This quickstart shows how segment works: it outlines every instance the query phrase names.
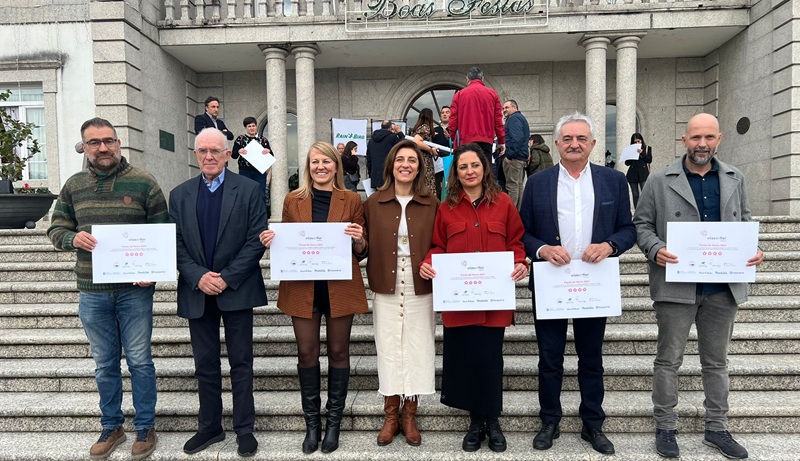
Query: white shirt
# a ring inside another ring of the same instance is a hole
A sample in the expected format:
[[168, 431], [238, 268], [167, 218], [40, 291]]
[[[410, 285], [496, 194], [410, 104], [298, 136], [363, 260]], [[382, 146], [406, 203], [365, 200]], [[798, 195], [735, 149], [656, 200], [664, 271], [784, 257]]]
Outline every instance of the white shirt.
[[[409, 202], [412, 200], [413, 196], [398, 196], [395, 197], [401, 205], [401, 215], [398, 230], [398, 250], [397, 255], [400, 257], [407, 257], [411, 256], [410, 245], [408, 238], [409, 234], [406, 218], [406, 208]], [[402, 241], [405, 237], [405, 242]]]
[[588, 162], [577, 178], [573, 178], [559, 161], [559, 169], [557, 193], [558, 222], [561, 246], [570, 254], [571, 259], [581, 259], [584, 252], [591, 243], [594, 218], [594, 203], [595, 199], [590, 165]]

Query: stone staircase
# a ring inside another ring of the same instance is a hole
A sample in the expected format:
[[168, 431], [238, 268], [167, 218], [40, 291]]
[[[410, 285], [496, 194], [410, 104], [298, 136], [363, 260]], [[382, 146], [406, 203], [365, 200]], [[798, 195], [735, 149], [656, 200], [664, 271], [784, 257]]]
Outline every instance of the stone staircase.
[[[500, 460], [592, 460], [604, 458], [579, 437], [577, 363], [572, 342], [567, 347], [562, 436], [549, 451], [532, 450], [531, 439], [539, 427], [536, 388], [537, 361], [530, 293], [523, 284], [518, 284], [516, 326], [506, 329], [504, 410], [501, 422], [510, 443], [506, 453], [492, 453], [485, 446], [476, 453], [463, 453], [460, 446], [469, 416], [438, 403], [438, 395], [423, 397], [418, 419], [423, 435], [422, 447], [409, 447], [401, 436], [388, 447], [376, 447], [375, 438], [382, 422], [382, 399], [377, 393], [377, 370], [371, 315], [356, 316], [350, 348], [352, 375], [340, 449], [332, 454], [301, 455], [300, 446], [304, 430], [297, 379], [294, 338], [289, 319], [276, 309], [277, 283], [269, 281], [269, 259], [261, 260], [270, 305], [256, 309], [254, 340], [255, 359], [256, 427], [260, 450], [254, 459], [419, 460], [495, 459]], [[94, 365], [77, 314], [77, 295], [72, 269], [74, 254], [55, 251], [41, 230], [0, 231], [0, 460], [84, 460], [99, 431], [99, 412], [94, 381]], [[800, 461], [800, 332], [800, 218], [763, 217], [760, 244], [767, 256], [750, 291], [750, 299], [739, 311], [730, 353], [731, 394], [730, 429], [756, 460]], [[604, 428], [616, 446], [618, 460], [660, 460], [654, 449], [650, 391], [656, 332], [644, 257], [635, 248], [621, 257], [623, 316], [609, 319], [604, 346], [607, 420]], [[157, 409], [158, 450], [148, 459], [237, 459], [235, 435], [229, 431], [227, 441], [189, 457], [180, 448], [196, 427], [197, 399], [187, 321], [177, 318], [175, 284], [159, 284], [155, 295], [153, 349], [158, 377], [159, 399]], [[681, 372], [680, 439], [683, 460], [723, 459], [719, 453], [701, 444], [703, 401], [697, 346], [693, 331]], [[129, 459], [131, 436], [110, 459]], [[230, 429], [231, 400], [228, 392], [225, 401], [226, 429]], [[129, 415], [133, 411], [126, 379], [124, 409]], [[437, 328], [437, 350], [441, 352], [442, 330]], [[441, 370], [441, 359], [437, 357], [437, 375]], [[323, 376], [327, 363], [322, 356]]]

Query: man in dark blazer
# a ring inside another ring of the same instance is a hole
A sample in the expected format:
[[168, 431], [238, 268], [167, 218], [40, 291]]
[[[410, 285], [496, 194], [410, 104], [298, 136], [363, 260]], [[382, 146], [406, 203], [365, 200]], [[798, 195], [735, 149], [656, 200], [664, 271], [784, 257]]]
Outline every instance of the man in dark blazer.
[[264, 283], [259, 262], [265, 250], [258, 236], [265, 229], [266, 213], [264, 201], [257, 183], [226, 170], [225, 163], [232, 153], [226, 146], [225, 135], [216, 129], [206, 129], [195, 138], [195, 154], [202, 173], [171, 190], [169, 206], [171, 220], [176, 224], [178, 280], [178, 316], [188, 319], [199, 397], [198, 431], [184, 446], [184, 451], [190, 455], [226, 438], [222, 426], [222, 384], [220, 364], [220, 318], [224, 323], [227, 352], [231, 370], [231, 383], [233, 398], [233, 428], [237, 435], [238, 452], [242, 457], [255, 454], [258, 444], [253, 435], [255, 416], [253, 389], [253, 307], [267, 305]]
[[[525, 188], [520, 214], [526, 231], [523, 240], [528, 255], [532, 261], [547, 261], [557, 266], [567, 265], [573, 258], [594, 264], [606, 258], [619, 256], [634, 244], [636, 236], [630, 213], [627, 181], [621, 172], [589, 163], [589, 155], [595, 144], [592, 121], [584, 115], [576, 113], [561, 118], [555, 126], [554, 139], [561, 158], [560, 163], [530, 177]], [[605, 415], [602, 406], [604, 396], [602, 350], [606, 317], [573, 319], [575, 345], [579, 360], [578, 373], [581, 401], [579, 412], [583, 425], [581, 436], [597, 451], [606, 454], [614, 454], [614, 447], [602, 431]], [[562, 415], [560, 398], [563, 376], [563, 363], [568, 319], [545, 320], [535, 319], [535, 329], [539, 353], [539, 399], [542, 427], [533, 440], [534, 449], [548, 450], [560, 434], [559, 425]], [[531, 270], [529, 289], [534, 290], [534, 278]]]
[[213, 96], [209, 96], [205, 101], [205, 113], [195, 116], [195, 134], [199, 135], [201, 131], [207, 128], [215, 128], [221, 131], [226, 136], [227, 140], [234, 140], [234, 134], [228, 130], [223, 120], [217, 118], [220, 110], [220, 103], [219, 99]]

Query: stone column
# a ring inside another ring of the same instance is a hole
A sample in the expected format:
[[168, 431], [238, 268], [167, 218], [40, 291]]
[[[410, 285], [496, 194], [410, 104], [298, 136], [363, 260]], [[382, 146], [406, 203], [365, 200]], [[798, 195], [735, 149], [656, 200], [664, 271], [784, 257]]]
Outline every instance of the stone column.
[[606, 108], [606, 63], [607, 49], [610, 42], [610, 38], [586, 35], [580, 44], [585, 47], [586, 63], [586, 113], [594, 123], [595, 138], [597, 142], [590, 156], [590, 162], [604, 165], [606, 146], [605, 142]]
[[[614, 158], [618, 157], [623, 147], [629, 145], [631, 136], [636, 130], [636, 102], [637, 80], [637, 49], [642, 36], [624, 36], [614, 40], [613, 44], [616, 48], [617, 52], [616, 77], [616, 105], [617, 109], [616, 128], [617, 133], [616, 140], [617, 151]], [[624, 172], [627, 168], [623, 162], [616, 161], [616, 168]]]
[[275, 46], [263, 46], [262, 51], [265, 56], [266, 70], [268, 137], [271, 146], [277, 154], [275, 157], [276, 161], [272, 168], [272, 177], [270, 189], [271, 193], [271, 204], [272, 216], [271, 221], [280, 221], [283, 202], [285, 197], [289, 191], [288, 180], [288, 154], [286, 116], [287, 112], [286, 91], [286, 59], [288, 52], [285, 47]]
[[315, 122], [316, 118], [315, 105], [315, 57], [321, 50], [314, 44], [304, 44], [292, 47], [292, 53], [295, 58], [297, 114], [298, 128], [298, 157], [299, 177], [302, 178], [306, 162], [307, 153], [312, 144], [316, 141], [316, 127]]

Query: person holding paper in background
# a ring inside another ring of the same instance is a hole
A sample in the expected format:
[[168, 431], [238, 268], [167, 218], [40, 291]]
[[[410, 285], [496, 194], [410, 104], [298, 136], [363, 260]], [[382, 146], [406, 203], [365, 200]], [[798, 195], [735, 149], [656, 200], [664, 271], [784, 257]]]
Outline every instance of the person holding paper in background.
[[104, 284], [93, 283], [92, 255], [98, 241], [90, 234], [92, 225], [165, 223], [169, 221], [166, 200], [155, 178], [147, 172], [131, 165], [121, 154], [121, 144], [114, 127], [107, 119], [95, 118], [85, 121], [81, 127], [82, 144], [88, 163], [87, 168], [71, 176], [62, 187], [54, 209], [47, 234], [57, 250], [77, 251], [75, 270], [80, 297], [78, 313], [89, 343], [91, 353], [96, 365], [95, 375], [100, 401], [102, 433], [90, 450], [91, 459], [106, 459], [126, 438], [123, 426], [125, 419], [122, 409], [122, 376], [120, 362], [123, 345], [129, 371], [135, 414], [133, 421], [136, 437], [131, 454], [133, 460], [149, 456], [154, 451], [157, 441], [155, 432], [156, 376], [151, 349], [154, 285], [148, 282]]
[[376, 443], [381, 446], [391, 443], [399, 428], [399, 409], [402, 404], [402, 429], [409, 445], [420, 446], [421, 440], [415, 417], [420, 396], [435, 393], [435, 317], [432, 304], [432, 283], [420, 276], [419, 265], [430, 249], [435, 217], [439, 202], [427, 186], [424, 175], [426, 166], [419, 149], [413, 141], [403, 140], [392, 148], [386, 160], [383, 186], [365, 202], [365, 216], [368, 230], [370, 251], [367, 263], [367, 272], [370, 288], [374, 293], [373, 315], [378, 363], [379, 391], [384, 397], [385, 421]]
[[[303, 453], [312, 453], [318, 449], [321, 438], [320, 357], [320, 329], [322, 316], [326, 319], [328, 367], [328, 392], [326, 429], [321, 449], [326, 454], [338, 449], [340, 428], [348, 390], [350, 373], [349, 350], [350, 333], [354, 315], [368, 312], [366, 294], [358, 262], [366, 257], [368, 249], [363, 206], [359, 195], [344, 188], [342, 158], [330, 143], [316, 142], [311, 146], [303, 172], [304, 178], [302, 186], [286, 196], [283, 207], [282, 223], [309, 222], [348, 222], [344, 233], [352, 237], [352, 280], [280, 281], [278, 303], [279, 310], [291, 316], [298, 349], [298, 370], [302, 405], [306, 426], [306, 434], [302, 446]], [[269, 249], [275, 234], [274, 230], [266, 230], [260, 236], [261, 243]]]
[[651, 147], [646, 145], [640, 133], [634, 133], [631, 137], [631, 145], [636, 144], [640, 146], [637, 150], [639, 155], [638, 159], [631, 159], [624, 161], [628, 168], [626, 175], [627, 180], [630, 185], [634, 207], [635, 209], [639, 201], [640, 191], [644, 186], [650, 172], [650, 165], [652, 162], [652, 151]]
[[[621, 172], [589, 163], [589, 156], [596, 143], [592, 120], [580, 113], [563, 116], [557, 123], [554, 132], [555, 145], [560, 155], [560, 163], [529, 177], [523, 197], [521, 216], [525, 227], [524, 244], [529, 258], [533, 261], [546, 261], [557, 266], [568, 265], [574, 258], [593, 264], [622, 254], [634, 244], [636, 236], [631, 217], [627, 182]], [[604, 395], [602, 351], [606, 317], [573, 319], [575, 345], [578, 356], [578, 380], [581, 396], [579, 412], [583, 425], [581, 436], [599, 453], [614, 454], [614, 447], [602, 431], [605, 415], [602, 406]], [[560, 434], [559, 425], [563, 414], [560, 401], [568, 319], [543, 320], [535, 318], [535, 329], [539, 353], [539, 396], [541, 428], [533, 440], [533, 448], [540, 450], [549, 449]], [[531, 275], [529, 286], [533, 292], [535, 280]]]
[[263, 147], [261, 155], [274, 155], [271, 150], [270, 145], [266, 137], [262, 136], [257, 136], [257, 120], [253, 117], [247, 117], [242, 121], [247, 133], [236, 138], [232, 151], [232, 158], [237, 159], [240, 175], [253, 180], [259, 184], [261, 191], [261, 197], [264, 198], [267, 208], [267, 219], [269, 219], [271, 212], [270, 207], [269, 190], [268, 186], [271, 178], [271, 170], [262, 173], [248, 162], [245, 157], [247, 153], [246, 147], [251, 141], [255, 141]]
[[[668, 252], [666, 248], [666, 230], [668, 221], [751, 221], [744, 176], [738, 169], [715, 158], [722, 137], [717, 119], [712, 114], [702, 113], [690, 118], [682, 141], [686, 153], [662, 171], [652, 174], [645, 186], [634, 217], [638, 238], [637, 244], [648, 259], [651, 296], [658, 326], [657, 350], [654, 365], [653, 388], [654, 421], [656, 428], [656, 451], [663, 457], [679, 457], [679, 449], [676, 438], [678, 417], [674, 410], [678, 400], [678, 374], [692, 323], [696, 325], [703, 386], [705, 397], [705, 431], [703, 443], [717, 449], [728, 458], [743, 459], [748, 457], [747, 450], [735, 441], [727, 429], [729, 381], [727, 366], [727, 354], [738, 306], [747, 300], [747, 283], [666, 283], [666, 264], [676, 263], [680, 256]], [[764, 259], [763, 251], [759, 250], [748, 262], [747, 266], [759, 265]]]
[[[432, 246], [420, 268], [421, 278], [432, 279], [437, 275], [431, 264], [432, 254], [513, 251], [515, 265], [509, 276], [515, 281], [523, 280], [529, 272], [521, 239], [524, 231], [517, 209], [506, 194], [501, 192], [493, 176], [490, 161], [477, 143], [461, 145], [454, 153], [453, 164], [449, 174], [447, 199], [439, 208], [434, 225]], [[463, 450], [469, 452], [479, 450], [482, 440], [488, 436], [488, 447], [494, 452], [506, 451], [506, 441], [501, 429], [498, 418], [502, 411], [503, 367], [502, 348], [505, 328], [513, 323], [514, 311], [510, 310], [476, 311], [442, 312], [444, 332], [441, 402], [448, 406], [470, 411], [470, 425], [462, 444]]]

